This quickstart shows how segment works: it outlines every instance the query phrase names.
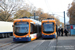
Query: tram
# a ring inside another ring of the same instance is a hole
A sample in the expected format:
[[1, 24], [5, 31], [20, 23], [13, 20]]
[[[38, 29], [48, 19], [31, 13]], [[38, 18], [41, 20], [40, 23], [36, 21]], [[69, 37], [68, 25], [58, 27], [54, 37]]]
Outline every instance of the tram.
[[31, 41], [36, 39], [40, 37], [41, 35], [41, 22], [38, 21], [33, 19], [27, 18], [23, 18], [19, 19], [15, 19], [13, 23], [13, 37], [14, 35], [13, 41]]
[[42, 20], [41, 25], [42, 38], [56, 38], [57, 37], [56, 26], [56, 21], [52, 18], [50, 18], [46, 20]]

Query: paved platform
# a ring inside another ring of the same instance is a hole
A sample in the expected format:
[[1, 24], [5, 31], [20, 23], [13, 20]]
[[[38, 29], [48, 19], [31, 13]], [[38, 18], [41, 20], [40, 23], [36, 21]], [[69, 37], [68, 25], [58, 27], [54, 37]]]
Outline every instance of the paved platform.
[[57, 46], [55, 46], [57, 50], [75, 50], [75, 36], [59, 36], [57, 40]]

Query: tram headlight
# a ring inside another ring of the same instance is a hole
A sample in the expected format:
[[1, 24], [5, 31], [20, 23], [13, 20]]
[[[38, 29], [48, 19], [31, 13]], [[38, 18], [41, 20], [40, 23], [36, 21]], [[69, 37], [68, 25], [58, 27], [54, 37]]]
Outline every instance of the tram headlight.
[[30, 37], [28, 36], [30, 35], [26, 36], [26, 37]]
[[48, 34], [47, 36], [49, 36]]
[[13, 36], [14, 38], [16, 37], [14, 36]]
[[43, 33], [42, 35], [44, 35]]
[[52, 34], [55, 35], [55, 34], [56, 33]]

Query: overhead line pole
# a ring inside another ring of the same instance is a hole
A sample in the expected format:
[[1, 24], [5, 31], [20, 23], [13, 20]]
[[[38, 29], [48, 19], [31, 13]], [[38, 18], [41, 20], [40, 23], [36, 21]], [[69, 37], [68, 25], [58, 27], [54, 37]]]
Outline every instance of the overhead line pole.
[[34, 14], [34, 20], [35, 18], [35, 12]]
[[65, 10], [64, 12], [64, 30], [65, 28]]

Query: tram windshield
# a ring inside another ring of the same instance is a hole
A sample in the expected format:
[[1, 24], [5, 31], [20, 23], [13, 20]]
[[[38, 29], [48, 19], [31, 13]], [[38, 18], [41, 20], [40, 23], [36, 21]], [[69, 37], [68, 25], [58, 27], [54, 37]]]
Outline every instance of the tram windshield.
[[14, 28], [15, 33], [18, 35], [21, 34], [19, 35], [24, 35], [28, 33], [29, 31], [29, 23], [27, 22], [16, 22]]
[[43, 32], [46, 33], [50, 33], [54, 32], [54, 23], [50, 22], [46, 23], [43, 23]]

